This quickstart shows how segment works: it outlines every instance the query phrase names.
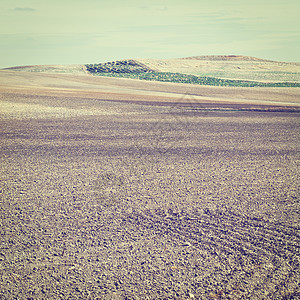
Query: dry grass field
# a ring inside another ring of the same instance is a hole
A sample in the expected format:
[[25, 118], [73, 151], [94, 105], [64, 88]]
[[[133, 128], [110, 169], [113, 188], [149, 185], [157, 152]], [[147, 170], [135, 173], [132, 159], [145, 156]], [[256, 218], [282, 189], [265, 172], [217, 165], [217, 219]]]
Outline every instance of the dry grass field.
[[253, 299], [300, 299], [299, 233], [299, 88], [239, 88], [200, 86], [98, 77], [71, 72], [65, 74], [49, 72], [40, 73], [0, 70], [0, 122], [1, 126], [0, 185], [0, 299]]
[[276, 82], [280, 81], [295, 82], [300, 82], [300, 63], [289, 63], [265, 60], [252, 57], [242, 56], [197, 56], [195, 57], [191, 57], [179, 59], [139, 59], [138, 61], [155, 70], [162, 72], [176, 72], [195, 75], [208, 76], [226, 79], [251, 80], [266, 82]]

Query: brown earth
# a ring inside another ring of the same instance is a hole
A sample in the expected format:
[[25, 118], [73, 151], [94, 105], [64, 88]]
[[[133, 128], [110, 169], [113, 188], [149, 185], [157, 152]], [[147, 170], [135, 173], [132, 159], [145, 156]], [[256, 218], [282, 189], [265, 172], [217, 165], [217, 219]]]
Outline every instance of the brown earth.
[[0, 124], [1, 128], [0, 171], [0, 299], [296, 299], [300, 297], [299, 276], [299, 95], [298, 89], [232, 88], [208, 87], [107, 78], [96, 78], [88, 75], [33, 73], [10, 71], [0, 71]]
[[123, 100], [140, 102], [187, 103], [203, 103], [225, 105], [238, 104], [243, 106], [256, 105], [283, 106], [293, 106], [298, 107], [300, 104], [300, 99], [299, 88], [248, 88], [226, 87], [202, 86], [197, 85], [142, 81], [140, 80], [100, 77], [94, 77], [90, 75], [57, 74], [26, 72], [19, 72], [2, 70], [0, 73], [0, 90], [1, 94], [12, 93], [22, 95], [35, 95], [54, 96], [59, 97], [63, 95], [70, 97], [79, 97], [106, 100]]

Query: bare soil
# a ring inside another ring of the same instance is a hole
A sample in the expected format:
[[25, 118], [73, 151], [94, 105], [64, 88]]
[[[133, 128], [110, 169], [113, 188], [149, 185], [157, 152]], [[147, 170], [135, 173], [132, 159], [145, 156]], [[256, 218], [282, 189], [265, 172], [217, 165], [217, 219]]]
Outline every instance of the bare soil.
[[1, 128], [0, 169], [0, 235], [0, 299], [296, 299], [300, 297], [299, 241], [299, 97], [297, 89], [253, 89], [202, 87], [72, 75], [0, 71], [0, 124]]
[[20, 99], [25, 95], [33, 95], [78, 98], [105, 100], [128, 101], [133, 102], [172, 103], [203, 104], [201, 103], [214, 104], [221, 106], [224, 105], [254, 106], [263, 105], [271, 106], [296, 107], [300, 107], [300, 99], [299, 88], [265, 88], [261, 87], [255, 88], [221, 87], [211, 86], [203, 86], [188, 84], [181, 84], [161, 82], [151, 82], [139, 80], [102, 77], [95, 77], [91, 75], [56, 74], [12, 71], [0, 70], [0, 89], [1, 95], [18, 94]]

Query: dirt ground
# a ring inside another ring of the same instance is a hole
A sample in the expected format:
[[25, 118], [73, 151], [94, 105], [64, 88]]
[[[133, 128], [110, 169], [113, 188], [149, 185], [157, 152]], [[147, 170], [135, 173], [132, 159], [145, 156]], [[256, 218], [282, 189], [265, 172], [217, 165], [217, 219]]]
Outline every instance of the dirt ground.
[[185, 85], [160, 84], [123, 80], [60, 75], [0, 72], [2, 78], [0, 116], [1, 135], [0, 164], [0, 234], [0, 299], [295, 299], [300, 298], [299, 229], [299, 91], [288, 89], [224, 89], [192, 86], [187, 91]]

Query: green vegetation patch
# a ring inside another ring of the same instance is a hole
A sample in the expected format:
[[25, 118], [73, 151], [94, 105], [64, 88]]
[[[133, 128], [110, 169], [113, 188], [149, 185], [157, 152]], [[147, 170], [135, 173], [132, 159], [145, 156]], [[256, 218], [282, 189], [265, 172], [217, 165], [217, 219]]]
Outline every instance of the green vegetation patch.
[[148, 68], [148, 67], [133, 60], [125, 60], [123, 61], [119, 61], [97, 64], [92, 64], [86, 65], [87, 71], [94, 75], [103, 76], [114, 77], [129, 78], [143, 80], [157, 81], [179, 83], [184, 83], [204, 85], [217, 86], [246, 87], [300, 87], [299, 83], [284, 82], [268, 83], [253, 81], [223, 79], [212, 77], [191, 75], [179, 73], [163, 72], [157, 72]]
[[150, 72], [154, 71], [144, 65], [133, 60], [123, 60], [121, 61], [116, 61], [104, 63], [96, 64], [92, 64], [86, 65], [86, 70], [93, 74], [103, 73], [114, 74], [138, 74]]

